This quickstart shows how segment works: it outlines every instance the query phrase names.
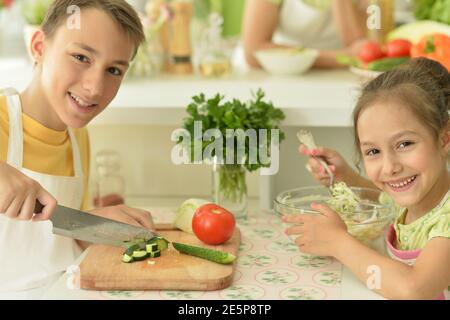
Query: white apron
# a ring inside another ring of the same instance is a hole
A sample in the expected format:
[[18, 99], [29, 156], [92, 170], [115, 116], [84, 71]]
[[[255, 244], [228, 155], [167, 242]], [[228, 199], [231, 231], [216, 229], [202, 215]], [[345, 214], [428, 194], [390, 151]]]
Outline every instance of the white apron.
[[[50, 287], [76, 259], [82, 251], [73, 239], [52, 235], [52, 225], [50, 221], [35, 222], [29, 221], [17, 221], [0, 214], [0, 299], [39, 299], [44, 293], [46, 288]], [[10, 91], [5, 91], [7, 100], [9, 117], [9, 138], [7, 163], [37, 182], [57, 199], [59, 204], [78, 209], [81, 207], [83, 191], [83, 176], [78, 145], [72, 130], [68, 128], [71, 144], [73, 149], [74, 177], [54, 176], [31, 171], [22, 167], [23, 155], [23, 144], [22, 111], [19, 94]]]
[[283, 0], [280, 10], [280, 16], [279, 25], [274, 35], [273, 42], [288, 45], [297, 45], [319, 49], [341, 49], [343, 45], [338, 34], [334, 21], [331, 7], [324, 9], [317, 9], [307, 4], [300, 0]]

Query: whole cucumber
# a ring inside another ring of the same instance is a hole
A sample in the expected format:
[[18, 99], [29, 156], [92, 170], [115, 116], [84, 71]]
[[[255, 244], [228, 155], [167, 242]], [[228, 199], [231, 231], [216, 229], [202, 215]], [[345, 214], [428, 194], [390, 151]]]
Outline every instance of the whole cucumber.
[[173, 247], [180, 252], [183, 253], [222, 264], [229, 264], [233, 262], [237, 257], [228, 252], [210, 249], [209, 248], [201, 247], [185, 244], [174, 242], [172, 242]]
[[393, 58], [386, 58], [374, 61], [368, 64], [368, 69], [374, 71], [379, 71], [381, 72], [388, 71], [410, 60], [410, 58], [408, 57], [397, 57]]

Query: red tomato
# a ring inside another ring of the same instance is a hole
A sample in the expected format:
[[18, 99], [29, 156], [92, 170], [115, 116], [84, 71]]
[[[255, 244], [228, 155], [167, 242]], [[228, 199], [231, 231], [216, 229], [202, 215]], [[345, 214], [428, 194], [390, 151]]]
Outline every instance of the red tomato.
[[213, 203], [209, 203], [202, 206], [197, 209], [193, 217], [192, 226], [194, 233], [200, 240], [207, 244], [214, 245], [222, 244], [230, 239], [233, 233], [235, 226], [235, 220], [234, 215], [225, 209]]
[[411, 50], [412, 44], [410, 41], [403, 39], [395, 39], [397, 40], [390, 41], [387, 45], [387, 56], [390, 57], [405, 57], [410, 56], [410, 52]]
[[[9, 7], [12, 5], [13, 1], [14, 0], [3, 0], [3, 2], [4, 6], [8, 8]], [[1, 4], [1, 0], [0, 2]]]
[[359, 53], [359, 57], [363, 62], [368, 63], [385, 57], [385, 54], [382, 49], [380, 45], [376, 42], [371, 42], [369, 41], [363, 45]]

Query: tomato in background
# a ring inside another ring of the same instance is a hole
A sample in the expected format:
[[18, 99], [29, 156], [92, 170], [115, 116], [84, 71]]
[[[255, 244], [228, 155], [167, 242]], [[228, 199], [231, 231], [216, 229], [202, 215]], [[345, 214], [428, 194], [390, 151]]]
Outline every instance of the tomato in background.
[[192, 221], [192, 228], [198, 239], [207, 244], [216, 245], [224, 243], [230, 239], [233, 234], [235, 226], [235, 220], [234, 215], [225, 209], [213, 203], [209, 203], [199, 207], [194, 214]]
[[390, 41], [387, 45], [387, 56], [390, 57], [406, 57], [410, 56], [410, 52], [411, 50], [412, 44], [410, 41], [403, 39], [397, 39]]
[[0, 0], [0, 7], [1, 9], [2, 5], [6, 7], [7, 8], [11, 6], [12, 6], [14, 0]]
[[381, 47], [377, 42], [369, 41], [363, 45], [360, 51], [358, 56], [363, 62], [368, 63], [385, 57], [385, 53], [383, 51]]

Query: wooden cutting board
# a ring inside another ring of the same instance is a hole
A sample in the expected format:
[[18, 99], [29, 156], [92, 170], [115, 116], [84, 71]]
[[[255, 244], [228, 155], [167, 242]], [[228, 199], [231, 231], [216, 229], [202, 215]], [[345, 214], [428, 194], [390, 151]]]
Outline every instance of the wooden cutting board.
[[[228, 287], [232, 282], [236, 261], [228, 266], [180, 253], [170, 244], [168, 249], [162, 252], [161, 257], [130, 263], [124, 263], [120, 260], [125, 249], [121, 248], [99, 245], [94, 245], [89, 248], [86, 256], [80, 264], [80, 283], [81, 289], [92, 290], [197, 290], [205, 291], [218, 290]], [[237, 256], [240, 243], [240, 230], [236, 228], [233, 237], [223, 245], [215, 246], [208, 246], [197, 239], [195, 235], [176, 230], [159, 230], [158, 233], [170, 241], [196, 245], [229, 252]], [[154, 260], [153, 265], [147, 263]]]

